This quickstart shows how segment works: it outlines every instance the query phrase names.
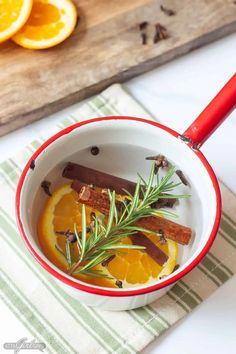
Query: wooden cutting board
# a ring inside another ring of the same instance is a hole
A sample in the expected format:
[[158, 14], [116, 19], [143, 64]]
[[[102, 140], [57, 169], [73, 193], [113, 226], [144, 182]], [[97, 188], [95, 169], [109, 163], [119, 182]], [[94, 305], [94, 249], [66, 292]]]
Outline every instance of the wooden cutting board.
[[[0, 136], [28, 124], [98, 92], [114, 82], [122, 82], [156, 67], [172, 59], [232, 32], [236, 31], [236, 2], [232, 0], [165, 0], [161, 1], [155, 0], [75, 0], [80, 18], [76, 30], [68, 40], [55, 48], [39, 51], [28, 50], [19, 47], [10, 41], [0, 46]], [[153, 39], [156, 23], [162, 24], [168, 31], [169, 38], [154, 44]], [[138, 24], [144, 21], [148, 21], [147, 36], [147, 44], [143, 46]], [[173, 16], [169, 16], [159, 9], [161, 4], [168, 8], [172, 9], [177, 13]]]

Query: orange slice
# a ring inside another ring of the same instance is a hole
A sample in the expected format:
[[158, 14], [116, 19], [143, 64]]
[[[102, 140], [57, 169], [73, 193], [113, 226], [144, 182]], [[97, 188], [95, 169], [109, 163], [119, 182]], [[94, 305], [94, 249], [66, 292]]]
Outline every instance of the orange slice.
[[[75, 222], [79, 230], [81, 223], [81, 204], [77, 202], [78, 196], [77, 192], [71, 189], [70, 185], [63, 185], [55, 191], [47, 201], [41, 216], [38, 229], [39, 241], [43, 251], [48, 259], [66, 273], [68, 268], [66, 260], [55, 247], [56, 243], [65, 253], [65, 237], [57, 234], [56, 231], [73, 231]], [[178, 252], [178, 245], [169, 239], [166, 244], [162, 245], [159, 242], [159, 238], [155, 235], [149, 235], [145, 234], [169, 256], [167, 262], [162, 266], [158, 265], [149, 255], [142, 251], [136, 250], [125, 250], [125, 253], [119, 253], [113, 260], [108, 263], [107, 267], [97, 266], [97, 269], [101, 270], [106, 274], [114, 278], [123, 282], [123, 287], [131, 287], [153, 282], [160, 277], [169, 275], [173, 270], [176, 263]], [[92, 277], [76, 274], [75, 277], [86, 282], [100, 286], [115, 287], [115, 281], [110, 279]], [[92, 208], [86, 208], [88, 223]], [[131, 243], [130, 239], [127, 237], [122, 241], [127, 244]], [[75, 253], [77, 253], [76, 244], [73, 244]]]
[[14, 35], [26, 22], [29, 18], [32, 7], [33, 0], [1, 0], [0, 3], [0, 43], [8, 39]]
[[23, 47], [34, 49], [42, 49], [52, 47], [62, 42], [67, 38], [68, 38], [73, 31], [76, 25], [77, 17], [76, 9], [73, 3], [69, 0], [34, 0], [33, 3], [32, 11], [28, 20], [21, 30], [17, 34], [13, 36], [12, 40]]

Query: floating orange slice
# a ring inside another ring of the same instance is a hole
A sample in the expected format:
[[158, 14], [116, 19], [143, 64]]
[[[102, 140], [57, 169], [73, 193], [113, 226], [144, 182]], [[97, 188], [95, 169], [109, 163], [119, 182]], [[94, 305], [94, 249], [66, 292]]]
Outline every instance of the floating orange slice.
[[[55, 231], [59, 231], [74, 230], [75, 222], [79, 230], [81, 223], [81, 204], [77, 202], [78, 196], [77, 192], [71, 189], [70, 185], [63, 185], [54, 192], [47, 202], [40, 219], [38, 230], [39, 240], [43, 250], [48, 259], [63, 271], [67, 272], [67, 263], [65, 259], [55, 247], [56, 243], [65, 253], [65, 237], [57, 235]], [[173, 270], [176, 263], [178, 252], [178, 245], [169, 239], [166, 244], [162, 245], [159, 242], [159, 238], [155, 235], [148, 235], [149, 238], [169, 256], [168, 260], [163, 267], [157, 264], [149, 255], [142, 251], [136, 250], [125, 250], [125, 254], [123, 253], [117, 254], [115, 258], [109, 263], [107, 267], [98, 266], [97, 269], [101, 270], [106, 274], [118, 280], [122, 281], [124, 287], [136, 286], [152, 282], [160, 277], [169, 275]], [[114, 287], [115, 285], [113, 280], [102, 278], [89, 277], [84, 275], [76, 274], [75, 277], [86, 282], [101, 286]], [[131, 243], [130, 239], [127, 237], [122, 241], [127, 244]], [[88, 222], [91, 209], [86, 207]]]
[[69, 0], [34, 0], [32, 10], [29, 19], [17, 34], [13, 36], [12, 40], [23, 47], [34, 49], [42, 49], [52, 47], [60, 43], [70, 36], [76, 26], [77, 16], [76, 9], [73, 3]]
[[0, 3], [0, 43], [8, 39], [14, 35], [25, 23], [29, 18], [32, 7], [33, 0], [1, 0]]

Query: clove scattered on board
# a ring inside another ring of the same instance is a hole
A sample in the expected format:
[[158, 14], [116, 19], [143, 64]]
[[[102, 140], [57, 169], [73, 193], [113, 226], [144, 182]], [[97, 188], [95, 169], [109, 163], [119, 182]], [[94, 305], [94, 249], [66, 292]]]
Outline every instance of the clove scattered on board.
[[142, 44], [145, 45], [147, 44], [147, 34], [145, 33], [141, 33]]
[[148, 21], [144, 21], [140, 23], [139, 26], [140, 31], [141, 31], [145, 30], [148, 26], [149, 25]]
[[165, 27], [159, 23], [158, 22], [155, 26], [155, 33], [153, 39], [153, 43], [155, 44], [161, 40], [164, 40], [168, 38], [169, 37], [166, 27]]
[[141, 32], [141, 39], [142, 45], [146, 45], [147, 43], [147, 39], [148, 39], [146, 31], [149, 24], [149, 22], [148, 21], [144, 21], [139, 24], [139, 29]]
[[174, 16], [176, 13], [174, 10], [167, 8], [162, 5], [160, 5], [160, 7], [161, 11], [167, 15], [168, 16]]

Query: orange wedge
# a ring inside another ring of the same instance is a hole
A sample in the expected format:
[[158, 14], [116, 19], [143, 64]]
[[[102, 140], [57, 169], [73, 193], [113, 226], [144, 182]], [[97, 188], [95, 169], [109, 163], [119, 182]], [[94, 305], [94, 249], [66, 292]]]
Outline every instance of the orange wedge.
[[32, 7], [33, 0], [1, 0], [0, 3], [0, 43], [8, 39], [14, 35], [26, 22], [29, 18]]
[[[63, 185], [55, 191], [47, 201], [41, 216], [38, 229], [39, 241], [43, 251], [48, 259], [59, 268], [66, 272], [68, 268], [65, 258], [55, 247], [56, 243], [65, 254], [65, 236], [58, 235], [56, 231], [74, 231], [74, 224], [76, 223], [78, 229], [80, 229], [81, 221], [81, 213], [82, 205], [77, 202], [78, 196], [77, 192], [71, 189], [70, 185]], [[159, 238], [155, 235], [151, 235], [145, 234], [169, 256], [167, 262], [162, 266], [158, 265], [149, 255], [142, 251], [136, 250], [125, 250], [125, 253], [119, 253], [113, 260], [108, 263], [107, 267], [98, 266], [95, 268], [101, 270], [106, 274], [114, 278], [123, 282], [123, 287], [127, 288], [153, 282], [160, 277], [169, 275], [173, 270], [176, 263], [178, 252], [178, 245], [169, 239], [165, 245], [160, 245]], [[84, 275], [76, 274], [75, 277], [83, 281], [100, 286], [112, 287], [116, 287], [114, 280], [102, 278], [89, 277]], [[88, 207], [86, 208], [88, 224], [92, 209]], [[130, 239], [127, 237], [122, 241], [127, 244], [131, 243]], [[76, 243], [74, 244], [74, 252], [77, 253]]]
[[76, 25], [77, 17], [76, 9], [73, 3], [69, 0], [34, 0], [32, 10], [28, 20], [18, 33], [13, 36], [12, 40], [19, 45], [26, 48], [35, 49], [43, 49], [52, 47], [62, 42], [67, 38], [68, 38], [73, 31]]

